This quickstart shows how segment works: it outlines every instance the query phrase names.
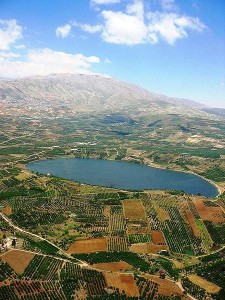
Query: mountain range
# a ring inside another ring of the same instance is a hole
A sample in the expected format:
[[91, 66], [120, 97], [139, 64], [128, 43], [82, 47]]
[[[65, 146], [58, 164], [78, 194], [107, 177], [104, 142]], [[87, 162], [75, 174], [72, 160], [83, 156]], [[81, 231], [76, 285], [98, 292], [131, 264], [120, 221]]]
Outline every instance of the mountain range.
[[54, 109], [69, 112], [74, 114], [79, 113], [100, 113], [105, 112], [109, 113], [121, 112], [135, 115], [152, 114], [157, 112], [166, 113], [172, 113], [201, 116], [214, 116], [225, 117], [225, 110], [221, 109], [213, 109], [192, 100], [182, 99], [169, 97], [151, 92], [136, 85], [124, 82], [114, 78], [98, 75], [70, 74], [51, 74], [46, 76], [35, 76], [17, 79], [0, 79], [0, 103], [2, 111], [7, 110], [7, 112], [16, 109], [27, 111], [32, 110], [46, 111]]

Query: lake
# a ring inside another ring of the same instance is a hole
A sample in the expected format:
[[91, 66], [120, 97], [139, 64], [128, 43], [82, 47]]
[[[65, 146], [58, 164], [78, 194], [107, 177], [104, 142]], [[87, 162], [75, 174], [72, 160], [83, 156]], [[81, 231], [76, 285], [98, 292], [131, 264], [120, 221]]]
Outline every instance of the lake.
[[196, 175], [183, 172], [155, 168], [133, 163], [107, 160], [74, 158], [58, 158], [60, 159], [45, 160], [31, 163], [26, 166], [29, 170], [43, 174], [50, 174], [86, 184], [110, 187], [127, 190], [141, 190], [146, 189], [169, 190], [182, 190], [189, 194], [200, 194], [209, 197], [214, 197], [218, 195], [218, 191], [216, 187], [206, 180]]

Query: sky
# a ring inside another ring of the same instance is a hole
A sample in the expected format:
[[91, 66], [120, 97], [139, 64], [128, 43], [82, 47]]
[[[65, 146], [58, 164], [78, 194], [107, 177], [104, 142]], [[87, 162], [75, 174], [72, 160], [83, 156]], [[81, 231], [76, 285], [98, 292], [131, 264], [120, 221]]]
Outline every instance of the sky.
[[210, 106], [225, 108], [225, 0], [59, 0], [0, 0], [0, 77], [13, 78], [54, 73], [69, 73], [100, 74], [115, 77], [121, 80], [136, 84], [154, 92], [174, 97], [191, 99]]

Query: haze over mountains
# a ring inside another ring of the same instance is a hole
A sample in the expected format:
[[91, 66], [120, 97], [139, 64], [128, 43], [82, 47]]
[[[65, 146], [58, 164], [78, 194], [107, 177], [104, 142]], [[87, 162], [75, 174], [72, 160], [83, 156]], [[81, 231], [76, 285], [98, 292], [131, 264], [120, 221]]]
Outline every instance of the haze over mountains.
[[20, 79], [0, 80], [0, 101], [2, 110], [16, 109], [33, 110], [41, 110], [58, 109], [73, 113], [110, 112], [123, 112], [137, 115], [142, 114], [151, 114], [156, 112], [167, 113], [172, 113], [201, 116], [211, 116], [208, 114], [219, 114], [223, 116], [223, 110], [214, 110], [194, 101], [183, 99], [173, 98], [147, 91], [147, 90], [135, 85], [121, 81], [117, 79], [98, 75], [70, 74], [51, 74], [47, 76], [33, 76]]

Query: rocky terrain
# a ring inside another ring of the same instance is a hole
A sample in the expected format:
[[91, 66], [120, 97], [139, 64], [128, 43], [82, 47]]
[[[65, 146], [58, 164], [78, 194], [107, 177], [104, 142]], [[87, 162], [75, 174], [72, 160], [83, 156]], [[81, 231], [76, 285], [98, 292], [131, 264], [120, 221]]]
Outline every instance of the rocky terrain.
[[123, 82], [117, 79], [98, 75], [70, 74], [51, 74], [47, 76], [38, 76], [28, 77], [20, 79], [0, 80], [0, 96], [1, 110], [9, 112], [16, 109], [22, 109], [21, 113], [28, 111], [42, 110], [46, 111], [59, 110], [69, 113], [109, 112], [111, 113], [120, 112], [138, 115], [148, 114], [163, 113], [167, 114], [170, 113], [183, 114], [192, 116], [209, 117], [215, 116], [214, 111], [209, 110], [203, 105], [190, 100], [173, 98], [153, 93], [135, 85]]

